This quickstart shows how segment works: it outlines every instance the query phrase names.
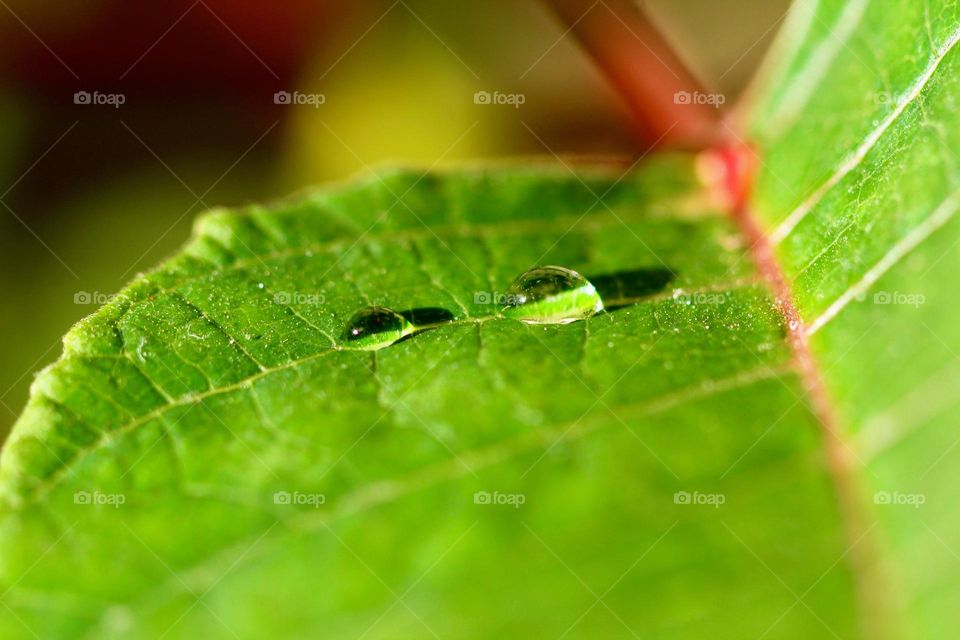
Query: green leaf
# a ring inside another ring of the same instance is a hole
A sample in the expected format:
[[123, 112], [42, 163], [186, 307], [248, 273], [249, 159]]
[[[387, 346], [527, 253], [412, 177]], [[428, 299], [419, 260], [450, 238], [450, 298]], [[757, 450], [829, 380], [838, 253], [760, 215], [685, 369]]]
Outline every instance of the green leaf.
[[[386, 171], [265, 208], [213, 212], [200, 219], [188, 247], [68, 333], [62, 359], [36, 377], [32, 397], [0, 458], [0, 622], [9, 637], [259, 638], [579, 637], [742, 638], [950, 637], [958, 622], [957, 511], [953, 505], [959, 329], [950, 299], [957, 281], [955, 137], [957, 3], [951, 2], [798, 2], [758, 92], [751, 121], [762, 164], [750, 213], [768, 232], [803, 323], [789, 326], [738, 227], [709, 200], [689, 156], [660, 156], [633, 168], [520, 166], [438, 172]], [[675, 279], [631, 304], [566, 325], [530, 325], [491, 314], [491, 301], [530, 266], [550, 264], [572, 268], [594, 282], [611, 275], [670, 271]], [[331, 348], [354, 312], [368, 306], [446, 310], [458, 319], [373, 352]], [[812, 394], [802, 338], [807, 336], [824, 389]]]
[[[64, 358], [37, 378], [32, 399], [3, 455], [5, 584], [16, 585], [5, 601], [26, 626], [43, 636], [228, 637], [231, 630], [250, 637], [391, 637], [524, 635], [619, 636], [629, 628], [669, 637], [703, 636], [720, 624], [738, 634], [757, 636], [813, 581], [828, 573], [808, 599], [833, 628], [850, 629], [850, 578], [844, 565], [832, 566], [843, 549], [835, 497], [777, 311], [727, 217], [710, 208], [697, 185], [689, 157], [663, 157], [632, 172], [538, 167], [433, 173], [389, 172], [273, 207], [208, 214], [183, 254], [144, 278], [66, 337]], [[670, 287], [624, 308], [568, 325], [533, 325], [489, 316], [498, 294], [532, 264], [561, 264], [593, 278], [626, 271], [668, 269], [677, 275]], [[356, 309], [372, 305], [403, 309], [438, 307], [465, 319], [372, 352], [331, 350], [331, 340]], [[773, 637], [818, 634], [824, 627], [803, 607], [774, 628]], [[677, 492], [724, 505], [676, 503]], [[790, 586], [771, 589], [770, 567]]]
[[760, 141], [761, 168], [753, 209], [767, 228], [805, 323], [810, 342], [839, 418], [845, 447], [858, 479], [861, 500], [869, 506], [863, 525], [875, 526], [874, 574], [883, 588], [864, 586], [866, 617], [876, 611], [901, 633], [924, 638], [953, 637], [960, 620], [955, 604], [960, 598], [960, 515], [953, 492], [960, 479], [960, 423], [957, 408], [960, 398], [960, 327], [955, 297], [960, 284], [960, 156], [960, 119], [956, 107], [960, 92], [960, 3], [951, 0], [888, 2], [880, 0], [798, 2], [780, 41], [779, 54], [754, 115], [753, 137]]

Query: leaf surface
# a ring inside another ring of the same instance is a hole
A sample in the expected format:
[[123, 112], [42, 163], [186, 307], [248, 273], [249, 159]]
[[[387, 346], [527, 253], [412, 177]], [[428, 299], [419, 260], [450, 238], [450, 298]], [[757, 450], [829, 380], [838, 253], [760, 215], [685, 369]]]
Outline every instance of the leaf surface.
[[888, 2], [879, 0], [803, 1], [796, 3], [751, 120], [762, 160], [753, 211], [763, 221], [806, 325], [805, 329], [836, 410], [869, 513], [864, 525], [876, 526], [877, 558], [887, 593], [882, 615], [902, 634], [925, 638], [952, 637], [960, 620], [954, 603], [960, 598], [958, 509], [953, 494], [959, 480], [960, 329], [954, 295], [960, 284], [960, 221], [956, 216], [960, 203], [960, 118], [956, 108], [960, 87], [960, 4], [954, 1]]
[[[960, 332], [951, 300], [958, 276], [956, 194], [957, 2], [809, 1], [797, 3], [749, 117], [762, 166], [749, 211], [767, 233], [804, 325], [789, 328], [738, 227], [710, 202], [688, 156], [660, 156], [633, 168], [520, 165], [435, 172], [386, 171], [274, 205], [207, 213], [184, 250], [67, 334], [63, 358], [36, 378], [31, 399], [0, 459], [2, 623], [12, 637], [283, 637], [846, 638], [875, 633], [947, 638], [956, 625], [958, 531], [954, 501]], [[675, 280], [633, 304], [569, 325], [532, 326], [492, 316], [490, 301], [520, 273], [537, 264], [559, 264], [591, 277], [668, 268]], [[373, 353], [331, 349], [349, 315], [369, 305], [447, 309], [458, 320]], [[829, 434], [788, 335], [806, 333], [836, 424]]]

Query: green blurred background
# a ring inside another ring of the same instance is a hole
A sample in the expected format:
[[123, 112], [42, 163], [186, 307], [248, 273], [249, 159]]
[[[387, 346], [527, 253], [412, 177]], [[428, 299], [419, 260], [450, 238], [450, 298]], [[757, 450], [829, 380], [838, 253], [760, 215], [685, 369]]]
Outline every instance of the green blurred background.
[[[356, 2], [219, 0], [170, 0], [154, 3], [96, 0], [77, 2], [0, 0], [0, 413], [0, 438], [5, 436], [25, 402], [33, 374], [60, 354], [60, 338], [71, 324], [94, 310], [138, 272], [149, 269], [183, 242], [197, 213], [207, 208], [276, 198], [310, 185], [341, 178], [383, 161], [428, 166], [520, 155], [568, 154], [635, 155], [643, 150], [632, 136], [629, 115], [573, 40], [539, 1], [503, 0], [476, 2], [393, 0]], [[751, 76], [783, 18], [789, 0], [655, 0], [644, 4], [704, 83], [734, 100]], [[522, 106], [474, 104], [476, 91], [523, 94]], [[277, 91], [323, 94], [323, 105], [276, 104]], [[123, 105], [74, 103], [78, 92], [122, 95]]]

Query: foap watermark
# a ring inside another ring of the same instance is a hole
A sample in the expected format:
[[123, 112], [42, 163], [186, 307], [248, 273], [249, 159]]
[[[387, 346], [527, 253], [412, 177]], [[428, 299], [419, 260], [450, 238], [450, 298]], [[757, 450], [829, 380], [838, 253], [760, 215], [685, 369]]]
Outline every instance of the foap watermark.
[[107, 493], [97, 490], [93, 491], [78, 491], [74, 493], [73, 500], [75, 504], [87, 506], [110, 506], [117, 508], [126, 503], [126, 496], [122, 493]]
[[476, 291], [474, 294], [474, 304], [479, 305], [495, 305], [499, 306], [516, 305], [521, 302], [519, 294], [511, 294], [498, 292], [482, 291]]
[[926, 503], [926, 495], [921, 493], [902, 493], [898, 491], [879, 491], [874, 494], [874, 503], [878, 505], [909, 506], [917, 508]]
[[689, 292], [681, 289], [673, 290], [672, 298], [677, 304], [688, 305], [719, 305], [727, 303], [731, 297], [731, 292], [706, 292], [702, 291], [698, 292]]
[[679, 91], [674, 94], [674, 103], [678, 105], [709, 105], [718, 108], [726, 102], [726, 95], [719, 93], [706, 93], [698, 91], [691, 92], [685, 91]]
[[73, 300], [74, 304], [81, 305], [94, 305], [101, 306], [111, 302], [116, 299], [122, 297], [122, 295], [113, 293], [108, 294], [95, 291], [91, 292], [83, 291], [74, 292]]
[[925, 294], [920, 293], [916, 293], [893, 291], [876, 291], [872, 298], [873, 303], [877, 305], [897, 305], [912, 306], [917, 309], [926, 302]]
[[275, 293], [273, 297], [275, 304], [286, 305], [321, 305], [325, 304], [326, 300], [325, 296], [321, 294], [279, 291]]
[[476, 91], [473, 96], [474, 103], [478, 105], [509, 105], [518, 108], [527, 100], [525, 94], [519, 93], [504, 93], [497, 91], [490, 92], [488, 91]]
[[317, 508], [326, 503], [326, 496], [322, 493], [315, 493], [295, 491], [291, 492], [287, 491], [278, 491], [273, 494], [273, 502], [275, 505], [290, 506], [306, 506]]
[[110, 106], [117, 108], [126, 103], [126, 96], [122, 93], [104, 93], [97, 91], [90, 92], [88, 91], [79, 91], [74, 93], [73, 98], [74, 104], [79, 105]]
[[704, 493], [697, 491], [690, 492], [686, 491], [679, 491], [674, 494], [673, 499], [674, 504], [681, 505], [711, 506], [717, 508], [726, 503], [726, 498], [725, 494], [719, 493]]
[[519, 493], [502, 493], [498, 491], [491, 492], [487, 491], [478, 491], [473, 494], [473, 502], [477, 505], [506, 505], [518, 508], [526, 502], [526, 498], [525, 494]]
[[274, 104], [281, 105], [292, 105], [296, 106], [305, 105], [317, 108], [326, 103], [326, 98], [325, 94], [319, 93], [306, 93], [298, 91], [289, 92], [287, 91], [278, 91], [273, 95]]

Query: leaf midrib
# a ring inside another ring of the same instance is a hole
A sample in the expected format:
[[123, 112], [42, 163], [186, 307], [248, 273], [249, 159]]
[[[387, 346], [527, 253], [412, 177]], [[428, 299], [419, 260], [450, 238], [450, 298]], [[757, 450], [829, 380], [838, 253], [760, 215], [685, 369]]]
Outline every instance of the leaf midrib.
[[[438, 232], [423, 232], [418, 228], [388, 231], [374, 234], [365, 233], [359, 238], [343, 238], [301, 245], [294, 248], [255, 254], [248, 258], [239, 258], [223, 265], [213, 264], [214, 269], [206, 274], [181, 276], [165, 286], [150, 289], [148, 295], [137, 299], [123, 293], [118, 294], [116, 302], [109, 303], [88, 319], [96, 317], [116, 304], [122, 304], [121, 314], [112, 321], [119, 323], [129, 314], [150, 302], [153, 297], [177, 292], [184, 286], [216, 276], [243, 272], [250, 267], [267, 266], [267, 261], [309, 257], [318, 252], [333, 252], [343, 248], [351, 248], [361, 244], [369, 244], [383, 240], [428, 239], [436, 237], [488, 239], [492, 237], [510, 236], [525, 232], [535, 236], [540, 232], [554, 228], [567, 232], [575, 226], [582, 231], [595, 231], [622, 226], [628, 221], [651, 220], [667, 220], [681, 222], [694, 222], [700, 219], [724, 219], [719, 213], [706, 210], [699, 216], [653, 215], [646, 213], [635, 218], [593, 221], [584, 214], [555, 217], [549, 221], [530, 219], [521, 221], [504, 221], [489, 225], [466, 222], [435, 227]], [[193, 241], [205, 238], [220, 243], [217, 238], [207, 235], [199, 235]], [[163, 273], [164, 265], [146, 276], [147, 280], [154, 274]], [[199, 260], [205, 258], [189, 253], [189, 245], [184, 254]], [[232, 248], [224, 246], [225, 250], [233, 254]]]
[[[78, 464], [91, 454], [109, 445], [112, 440], [126, 435], [140, 426], [161, 417], [174, 408], [195, 406], [207, 398], [251, 388], [257, 381], [280, 372], [293, 369], [341, 350], [331, 346], [301, 358], [294, 359], [273, 367], [262, 367], [260, 371], [236, 382], [195, 393], [187, 393], [170, 403], [163, 403], [154, 409], [108, 431], [101, 431], [99, 437], [90, 444], [76, 449], [74, 456], [60, 466], [43, 482], [33, 487], [28, 497], [13, 503], [14, 510], [23, 510], [36, 503], [51, 490]], [[687, 293], [692, 294], [731, 291], [741, 288], [746, 288], [759, 283], [758, 278], [747, 278], [695, 288], [683, 289]], [[482, 326], [492, 321], [503, 320], [499, 315], [467, 318], [449, 323], [444, 327], [473, 325]], [[641, 304], [652, 304], [671, 299], [675, 296], [672, 291], [646, 297]], [[121, 355], [99, 356], [79, 354], [71, 357], [78, 359], [98, 359], [106, 357], [113, 359], [133, 360], [125, 350]], [[590, 318], [581, 321], [588, 326]]]
[[[791, 287], [771, 249], [770, 262], [782, 279], [783, 287], [766, 275], [778, 297], [782, 297], [797, 322], [788, 326], [798, 332], [790, 342], [801, 361], [808, 360], [811, 365], [802, 367], [808, 388], [814, 391], [814, 404], [819, 407], [815, 412], [818, 416], [848, 544], [851, 569], [860, 610], [861, 627], [867, 637], [886, 637], [894, 629], [901, 629], [895, 607], [887, 601], [896, 593], [882, 567], [883, 554], [874, 534], [861, 546], [856, 530], [871, 532], [877, 523], [873, 514], [866, 508], [864, 495], [853, 472], [858, 466], [849, 461], [852, 442], [848, 430], [840, 425], [809, 350], [808, 339], [839, 313], [858, 291], [865, 291], [903, 256], [921, 243], [956, 213], [956, 208], [949, 210], [948, 203], [960, 193], [954, 192], [891, 249], [852, 286], [831, 303], [808, 326], [800, 317], [789, 291]], [[933, 54], [917, 78], [900, 93], [893, 109], [841, 162], [838, 168], [821, 184], [814, 189], [767, 235], [760, 231], [758, 240], [773, 247], [780, 245], [817, 206], [820, 202], [858, 168], [885, 135], [892, 131], [904, 112], [921, 97], [947, 58], [960, 43], [960, 28], [956, 28], [940, 45], [930, 42]], [[763, 229], [758, 219], [745, 208], [743, 216], [759, 230]], [[823, 249], [807, 266], [812, 265], [827, 249]], [[843, 237], [843, 230], [834, 241]]]

